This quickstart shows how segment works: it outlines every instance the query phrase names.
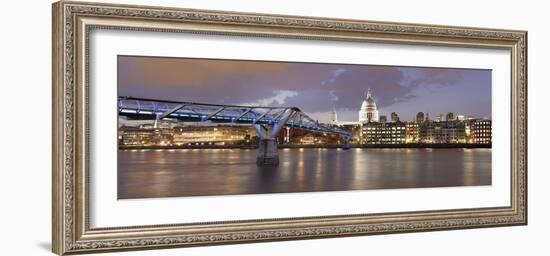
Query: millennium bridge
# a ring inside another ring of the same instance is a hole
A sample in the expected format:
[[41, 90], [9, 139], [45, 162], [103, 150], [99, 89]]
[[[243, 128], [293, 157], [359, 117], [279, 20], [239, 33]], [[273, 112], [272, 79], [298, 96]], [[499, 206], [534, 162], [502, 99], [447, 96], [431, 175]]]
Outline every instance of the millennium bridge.
[[320, 124], [296, 107], [239, 106], [235, 105], [208, 104], [204, 103], [186, 102], [129, 97], [118, 97], [118, 110], [119, 116], [123, 116], [130, 120], [149, 120], [158, 122], [162, 120], [173, 120], [179, 122], [196, 122], [229, 123], [248, 125], [253, 125], [259, 138], [257, 164], [262, 165], [278, 165], [279, 161], [276, 137], [283, 127], [290, 127], [302, 129], [317, 133], [330, 134], [338, 135], [345, 142], [344, 145], [353, 137], [350, 132], [328, 125]]

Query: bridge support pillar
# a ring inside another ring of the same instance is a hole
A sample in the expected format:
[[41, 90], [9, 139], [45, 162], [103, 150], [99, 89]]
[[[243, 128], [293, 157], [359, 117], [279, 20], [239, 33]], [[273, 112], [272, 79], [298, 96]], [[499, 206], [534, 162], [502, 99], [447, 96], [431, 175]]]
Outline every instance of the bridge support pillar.
[[258, 165], [267, 166], [279, 165], [279, 160], [277, 143], [276, 139], [272, 138], [268, 139], [260, 139], [259, 141], [257, 158], [256, 162]]
[[294, 109], [287, 109], [280, 115], [284, 116], [273, 125], [267, 125], [255, 124], [254, 126], [257, 133], [259, 137], [259, 141], [257, 158], [256, 163], [262, 166], [275, 166], [279, 164], [278, 148], [276, 139], [278, 134], [285, 125], [287, 121], [294, 112]]
[[343, 144], [342, 148], [345, 150], [350, 149], [349, 142], [350, 139], [348, 138], [344, 138], [343, 140]]

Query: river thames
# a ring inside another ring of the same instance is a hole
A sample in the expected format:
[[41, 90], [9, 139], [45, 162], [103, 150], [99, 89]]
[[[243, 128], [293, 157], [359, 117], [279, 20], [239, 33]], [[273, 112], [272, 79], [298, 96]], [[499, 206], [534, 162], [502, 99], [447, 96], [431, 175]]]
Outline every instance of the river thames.
[[491, 149], [464, 149], [460, 148], [442, 149], [416, 148], [387, 149], [357, 148], [348, 150], [304, 148], [305, 149], [279, 149], [280, 165], [276, 167], [260, 167], [255, 164], [257, 150], [251, 149], [167, 149], [145, 150], [119, 150], [118, 161], [118, 199], [224, 195], [276, 193], [299, 192], [358, 190], [375, 189], [412, 188], [491, 185]]

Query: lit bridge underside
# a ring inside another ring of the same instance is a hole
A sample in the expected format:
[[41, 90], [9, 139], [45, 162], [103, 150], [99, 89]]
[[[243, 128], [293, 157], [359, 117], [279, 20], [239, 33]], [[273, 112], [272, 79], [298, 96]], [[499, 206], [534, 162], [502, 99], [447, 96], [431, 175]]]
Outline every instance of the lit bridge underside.
[[320, 124], [296, 107], [278, 107], [244, 106], [226, 105], [171, 101], [126, 97], [118, 97], [118, 110], [119, 116], [123, 116], [129, 119], [138, 120], [174, 120], [180, 122], [202, 122], [223, 123], [246, 124], [253, 125], [260, 139], [259, 143], [258, 152], [257, 163], [261, 165], [277, 165], [279, 161], [278, 158], [276, 137], [283, 127], [291, 127], [303, 129], [317, 133], [332, 134], [337, 135], [346, 142], [353, 137], [351, 133], [334, 127]]

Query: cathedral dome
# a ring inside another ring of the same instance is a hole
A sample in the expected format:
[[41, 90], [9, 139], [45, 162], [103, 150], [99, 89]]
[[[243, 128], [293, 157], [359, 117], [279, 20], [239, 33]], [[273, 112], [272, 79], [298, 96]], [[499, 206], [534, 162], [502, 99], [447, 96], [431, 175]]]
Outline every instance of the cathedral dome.
[[363, 102], [362, 101], [361, 109], [359, 113], [359, 120], [360, 122], [364, 122], [373, 121], [378, 122], [378, 118], [379, 118], [376, 104], [372, 96], [371, 90], [369, 88], [367, 94], [367, 95]]
[[366, 110], [376, 110], [377, 107], [375, 102], [371, 95], [370, 88], [366, 97], [361, 106], [361, 109]]
[[362, 102], [361, 109], [362, 110], [366, 110], [368, 106], [368, 104], [367, 100], [365, 100]]
[[371, 109], [376, 109], [376, 104], [373, 98], [369, 96], [369, 97], [366, 98], [363, 103], [366, 107], [366, 108]]

